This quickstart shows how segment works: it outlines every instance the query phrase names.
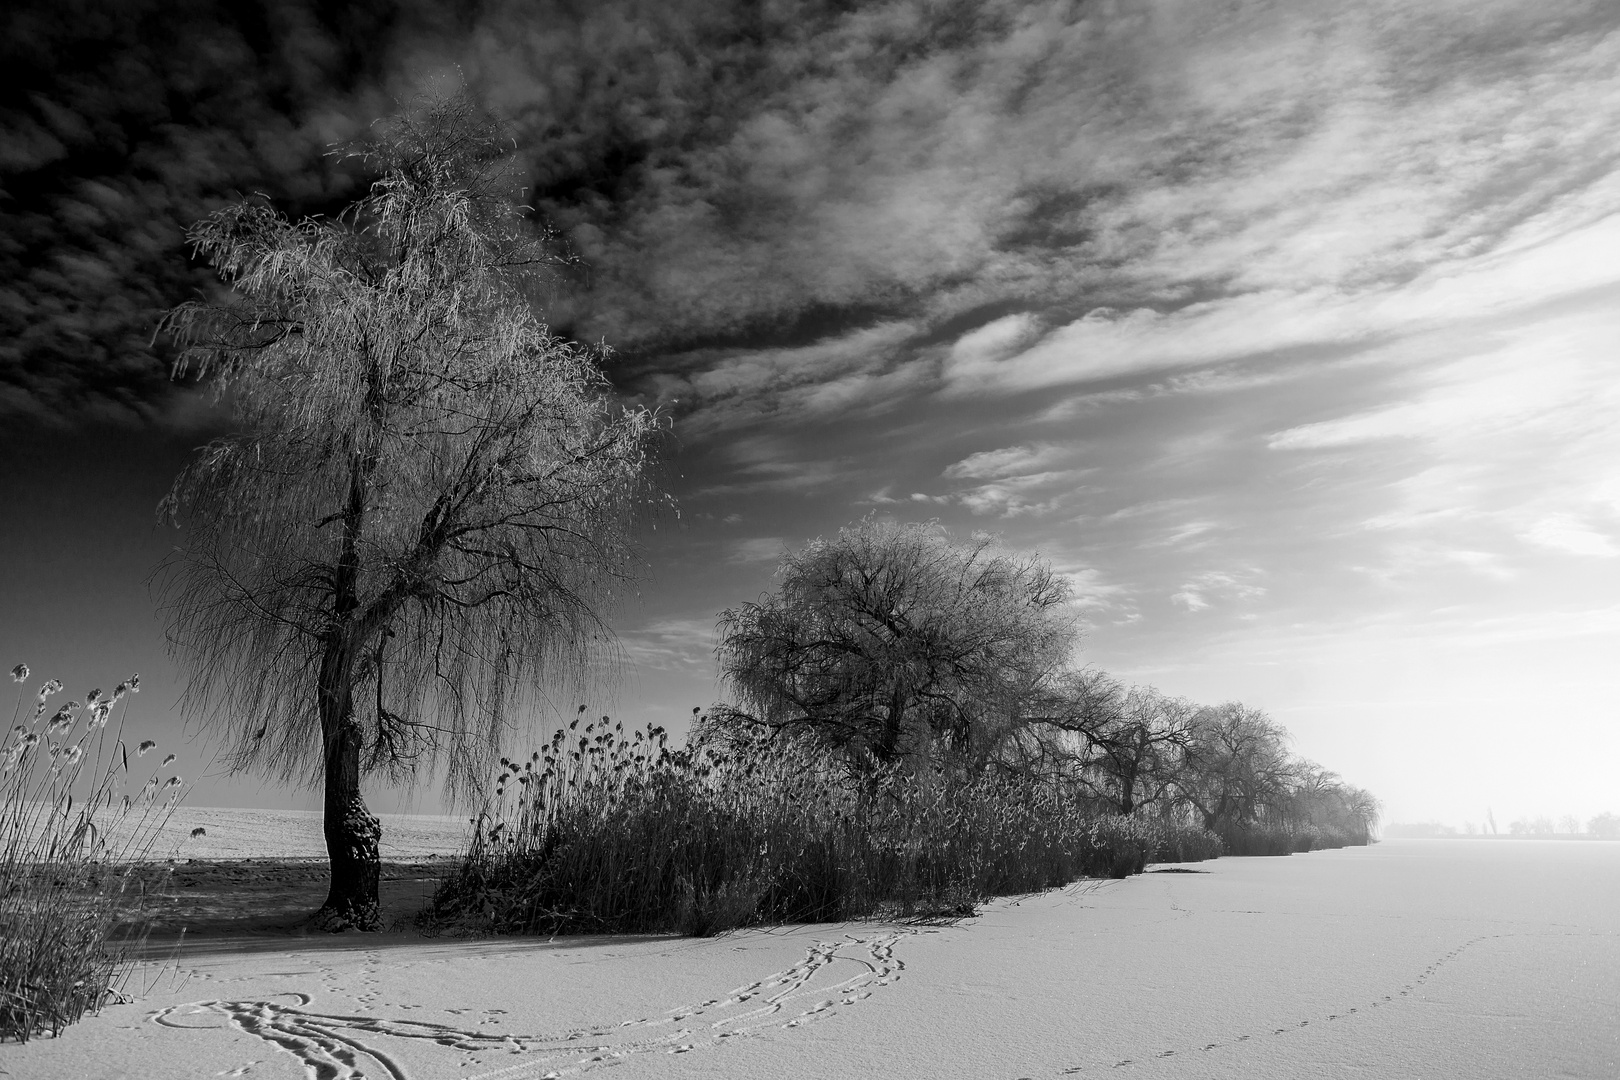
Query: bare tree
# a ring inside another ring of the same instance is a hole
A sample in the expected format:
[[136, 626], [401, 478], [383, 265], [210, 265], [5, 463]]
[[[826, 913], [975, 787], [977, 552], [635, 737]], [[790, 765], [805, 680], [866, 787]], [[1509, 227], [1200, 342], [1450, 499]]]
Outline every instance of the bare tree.
[[1199, 708], [1187, 700], [1166, 695], [1151, 687], [1132, 687], [1122, 692], [1112, 715], [1088, 732], [1092, 755], [1086, 771], [1099, 779], [1119, 813], [1129, 814], [1137, 807], [1165, 801], [1176, 778], [1181, 774], [1183, 758], [1192, 739], [1193, 721]]
[[1131, 814], [1137, 807], [1176, 802], [1178, 786], [1186, 780], [1185, 755], [1199, 707], [1190, 701], [1166, 695], [1150, 687], [1129, 686], [1099, 670], [1068, 671], [1051, 680], [1000, 751], [998, 761], [1014, 771], [1067, 782], [1081, 796], [1114, 813]]
[[1367, 790], [1347, 784], [1342, 789], [1341, 796], [1346, 817], [1356, 827], [1353, 833], [1362, 844], [1373, 843], [1379, 826], [1382, 812], [1380, 801]]
[[719, 657], [723, 674], [747, 715], [779, 730], [811, 731], [861, 764], [891, 761], [938, 739], [981, 764], [1070, 659], [1076, 635], [1067, 582], [1038, 557], [1005, 554], [986, 536], [957, 541], [934, 525], [896, 524], [869, 518], [783, 558], [776, 593], [721, 615]]
[[1370, 793], [1345, 783], [1338, 775], [1309, 760], [1296, 758], [1290, 761], [1283, 774], [1285, 787], [1275, 797], [1276, 806], [1285, 822], [1296, 827], [1305, 825], [1337, 830], [1358, 843], [1370, 843], [1380, 815], [1378, 802]]
[[[1120, 720], [1129, 687], [1104, 672], [1094, 669], [1061, 671], [1043, 683], [1016, 724], [1009, 724], [992, 761], [1007, 771], [1059, 783], [1077, 782], [1081, 789], [1092, 787], [1087, 778], [1097, 757], [1097, 743], [1103, 732]], [[1111, 793], [1102, 797], [1112, 804]]]
[[380, 179], [339, 218], [291, 222], [260, 199], [229, 206], [194, 226], [188, 239], [231, 288], [224, 301], [185, 304], [165, 324], [185, 347], [175, 373], [208, 377], [233, 406], [238, 432], [207, 446], [178, 479], [162, 511], [187, 526], [182, 549], [163, 571], [174, 648], [194, 674], [185, 701], [192, 714], [229, 727], [234, 766], [324, 786], [324, 825], [332, 882], [317, 921], [331, 928], [376, 928], [379, 824], [362, 801], [361, 777], [379, 770], [402, 782], [422, 766], [443, 766], [451, 795], [467, 792], [499, 752], [503, 735], [542, 702], [583, 681], [615, 654], [603, 619], [634, 567], [629, 525], [649, 496], [643, 482], [657, 417], [615, 406], [596, 351], [552, 336], [532, 303], [559, 258], [518, 204], [502, 128], [464, 95], [429, 102], [378, 126], [374, 140], [352, 152]]
[[1255, 822], [1269, 805], [1287, 788], [1289, 760], [1286, 750], [1287, 732], [1263, 712], [1234, 702], [1200, 710], [1192, 721], [1185, 753], [1186, 770], [1178, 786], [1180, 797], [1200, 813], [1204, 827], [1218, 832], [1244, 828]]

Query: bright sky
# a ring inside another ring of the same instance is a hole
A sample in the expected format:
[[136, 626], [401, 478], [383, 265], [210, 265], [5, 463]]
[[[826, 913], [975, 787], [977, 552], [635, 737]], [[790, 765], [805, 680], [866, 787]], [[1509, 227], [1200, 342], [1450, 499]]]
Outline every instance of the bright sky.
[[[621, 347], [617, 381], [675, 418], [668, 482], [682, 509], [648, 534], [645, 595], [618, 623], [633, 664], [606, 713], [670, 725], [714, 698], [714, 616], [767, 590], [777, 554], [871, 512], [999, 533], [1011, 547], [1039, 550], [1074, 579], [1090, 626], [1080, 661], [1205, 703], [1236, 699], [1266, 709], [1296, 735], [1296, 749], [1382, 797], [1392, 822], [1620, 812], [1620, 423], [1620, 148], [1620, 10], [1602, 1], [1121, 2], [984, 5], [966, 22], [890, 3], [766, 26], [758, 55], [733, 57], [704, 16], [686, 12], [688, 39], [590, 24], [555, 26], [513, 7], [453, 33], [399, 39], [385, 69], [435, 70], [451, 63], [516, 121], [545, 209], [593, 268], [590, 290], [558, 300], [558, 325]], [[43, 374], [0, 393], [24, 419], [63, 410], [54, 434], [8, 438], [9, 557], [0, 587], [3, 653], [71, 682], [152, 671], [132, 719], [164, 727], [178, 686], [140, 578], [166, 544], [145, 515], [209, 419], [192, 398], [156, 397], [130, 414], [95, 400], [76, 414]], [[205, 779], [192, 801], [286, 805], [291, 796], [250, 782]], [[642, 155], [585, 191], [579, 154], [616, 139]], [[623, 78], [607, 87], [557, 59], [582, 49]], [[333, 94], [332, 115], [375, 114], [376, 93]], [[302, 132], [343, 128], [311, 105]]]

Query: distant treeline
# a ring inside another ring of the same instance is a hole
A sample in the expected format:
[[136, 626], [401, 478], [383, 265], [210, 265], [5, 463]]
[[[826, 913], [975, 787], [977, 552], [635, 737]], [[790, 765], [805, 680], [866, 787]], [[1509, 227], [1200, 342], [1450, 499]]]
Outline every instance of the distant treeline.
[[1226, 854], [1271, 856], [1374, 841], [1377, 800], [1321, 767], [1287, 752], [1287, 731], [1259, 710], [1235, 703], [1201, 705], [1074, 666], [1078, 632], [1069, 582], [1037, 556], [1006, 553], [985, 536], [959, 541], [932, 525], [902, 525], [869, 519], [783, 558], [773, 593], [721, 614], [718, 658], [731, 700], [695, 713], [688, 744], [672, 750], [660, 728], [627, 734], [607, 719], [563, 732], [527, 760], [505, 761], [469, 858], [438, 895], [431, 918], [511, 931], [680, 929], [704, 933], [757, 922], [964, 911], [988, 896], [1053, 887], [1083, 876], [1127, 876], [1153, 861], [1192, 861]]
[[1220, 835], [1231, 853], [1270, 853], [1329, 843], [1368, 843], [1377, 824], [1378, 804], [1370, 794], [1287, 752], [1287, 732], [1259, 710], [1236, 703], [1204, 706], [1074, 666], [1079, 631], [1069, 581], [1038, 556], [1003, 552], [986, 536], [958, 541], [934, 525], [897, 525], [870, 518], [783, 558], [774, 594], [722, 614], [719, 659], [735, 703], [715, 707], [698, 730], [700, 739], [761, 730], [808, 739], [857, 774], [875, 765], [950, 759], [973, 773], [1015, 774], [1050, 786], [1094, 815], [1143, 812], [1195, 824]]
[[1512, 838], [1570, 838], [1620, 840], [1620, 815], [1608, 812], [1596, 815], [1583, 823], [1573, 815], [1564, 815], [1556, 820], [1546, 815], [1512, 821], [1505, 832], [1497, 830], [1493, 820], [1480, 825], [1469, 821], [1461, 828], [1436, 822], [1388, 824], [1381, 832], [1389, 838], [1507, 837]]

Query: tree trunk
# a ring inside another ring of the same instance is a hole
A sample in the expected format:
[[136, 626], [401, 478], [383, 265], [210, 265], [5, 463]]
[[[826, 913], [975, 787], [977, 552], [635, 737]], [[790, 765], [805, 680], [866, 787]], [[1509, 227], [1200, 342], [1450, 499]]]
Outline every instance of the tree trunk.
[[[328, 897], [313, 921], [329, 931], [381, 929], [379, 894], [380, 859], [378, 847], [380, 821], [368, 813], [360, 791], [362, 733], [353, 715], [354, 666], [366, 644], [357, 586], [361, 574], [360, 538], [366, 514], [368, 483], [378, 461], [374, 444], [356, 449], [352, 455], [341, 545], [332, 580], [333, 621], [325, 639], [317, 687], [323, 746], [324, 790], [323, 825], [329, 856], [331, 880]], [[380, 429], [378, 381], [380, 368], [372, 364], [369, 405], [376, 427]]]
[[1136, 770], [1134, 767], [1125, 771], [1121, 778], [1120, 809], [1121, 814], [1129, 815], [1135, 808], [1135, 792]]
[[902, 732], [902, 725], [907, 699], [904, 685], [898, 685], [892, 688], [880, 733], [878, 742], [874, 748], [875, 755], [880, 762], [885, 764], [893, 760], [897, 753]]
[[379, 894], [380, 858], [379, 851], [380, 821], [369, 813], [362, 798], [360, 783], [361, 732], [352, 715], [351, 660], [339, 643], [328, 645], [321, 669], [319, 694], [323, 739], [324, 787], [323, 824], [330, 865], [330, 886], [327, 898], [313, 919], [318, 927], [334, 932], [351, 929], [373, 931], [381, 929]]

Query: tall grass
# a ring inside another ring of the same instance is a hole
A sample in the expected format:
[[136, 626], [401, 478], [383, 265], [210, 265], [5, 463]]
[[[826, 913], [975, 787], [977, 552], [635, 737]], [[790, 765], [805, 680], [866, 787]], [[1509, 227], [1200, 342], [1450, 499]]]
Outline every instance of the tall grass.
[[[139, 676], [133, 676], [107, 696], [94, 690], [83, 703], [72, 699], [51, 712], [50, 699], [63, 689], [56, 679], [44, 683], [32, 698], [20, 687], [11, 730], [0, 745], [0, 1039], [24, 1040], [48, 1030], [53, 1036], [113, 995], [125, 950], [141, 932], [141, 897], [130, 863], [148, 851], [180, 795], [180, 778], [161, 780], [159, 770], [131, 792], [132, 757], [122, 738], [126, 696], [139, 690]], [[10, 674], [19, 685], [29, 678], [26, 665], [18, 665]], [[137, 761], [156, 746], [148, 740], [134, 750]], [[118, 725], [107, 727], [116, 709]]]
[[671, 749], [661, 728], [627, 733], [604, 718], [600, 725], [573, 726], [523, 762], [504, 761], [490, 804], [480, 816], [470, 852], [425, 913], [426, 921], [499, 932], [660, 931], [707, 934], [747, 925], [884, 916], [910, 917], [961, 914], [986, 897], [1041, 890], [1087, 876], [1126, 876], [1155, 858], [1198, 859], [1219, 855], [1219, 840], [1206, 832], [1167, 819], [1093, 817], [1058, 787], [1015, 775], [973, 774], [948, 763], [916, 770], [889, 768], [856, 779], [811, 744], [761, 736], [726, 746]]

